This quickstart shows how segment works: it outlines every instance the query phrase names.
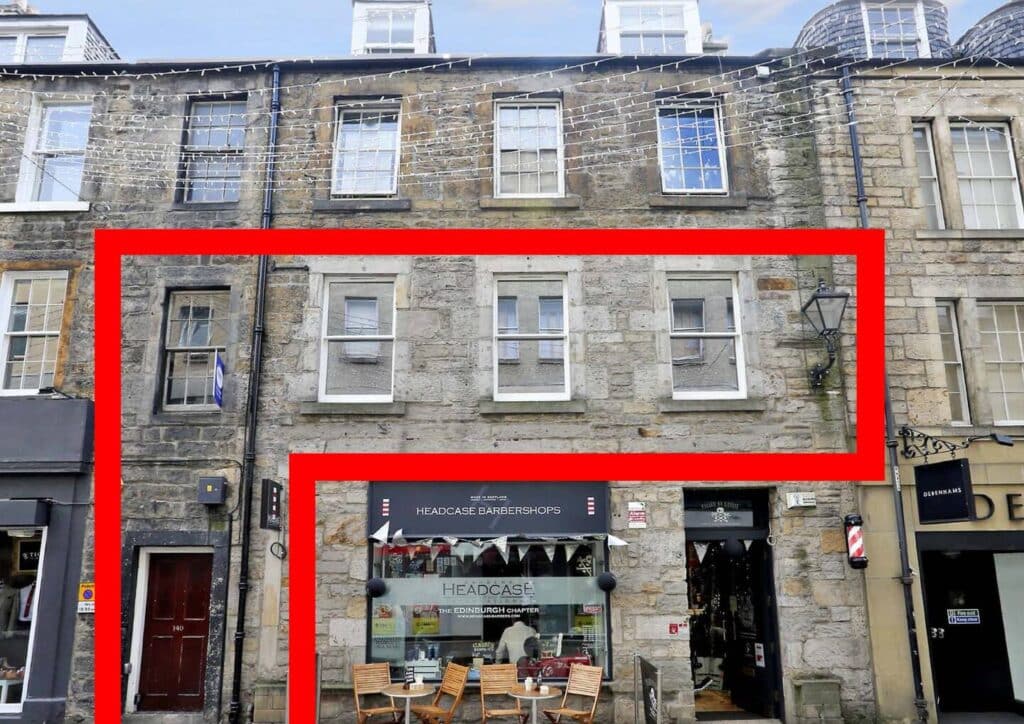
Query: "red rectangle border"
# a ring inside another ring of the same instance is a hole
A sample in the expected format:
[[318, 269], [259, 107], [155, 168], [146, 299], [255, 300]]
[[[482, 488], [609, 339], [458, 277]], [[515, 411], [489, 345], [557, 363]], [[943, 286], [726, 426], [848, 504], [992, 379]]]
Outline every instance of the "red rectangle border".
[[121, 722], [121, 476], [121, 261], [127, 256], [236, 255], [472, 255], [597, 255], [638, 256], [751, 255], [755, 256], [838, 255], [856, 257], [857, 432], [855, 453], [656, 453], [524, 454], [516, 453], [291, 455], [289, 488], [289, 715], [292, 722], [313, 722], [315, 709], [315, 484], [322, 480], [532, 480], [541, 469], [545, 480], [766, 481], [884, 480], [883, 390], [884, 373], [884, 233], [879, 230], [676, 230], [658, 229], [570, 230], [178, 230], [153, 230], [97, 230], [95, 236], [95, 386], [96, 410], [95, 483], [95, 579], [100, 600], [95, 620], [95, 720], [105, 722]]

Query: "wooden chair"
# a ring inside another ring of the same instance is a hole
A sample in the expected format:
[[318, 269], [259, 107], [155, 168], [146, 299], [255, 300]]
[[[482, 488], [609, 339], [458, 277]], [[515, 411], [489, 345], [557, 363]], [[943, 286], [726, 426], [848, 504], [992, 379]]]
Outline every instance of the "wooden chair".
[[[544, 710], [544, 713], [551, 722], [558, 724], [563, 716], [583, 724], [593, 724], [601, 686], [603, 673], [602, 667], [577, 664], [573, 664], [570, 669], [570, 673], [561, 705], [558, 709]], [[570, 696], [581, 697], [583, 707], [590, 700], [589, 708], [570, 708], [567, 704]]]
[[[487, 724], [489, 718], [514, 717], [522, 723], [529, 714], [523, 712], [518, 699], [512, 699], [514, 707], [507, 706], [509, 697], [506, 693], [518, 684], [516, 664], [493, 664], [480, 667], [480, 689], [482, 720], [483, 724]], [[495, 697], [500, 696], [506, 699], [504, 708], [488, 708], [487, 696]]]
[[404, 709], [395, 706], [392, 698], [390, 706], [374, 707], [364, 707], [360, 697], [382, 693], [383, 689], [391, 684], [389, 665], [385, 663], [353, 664], [353, 681], [357, 720], [358, 724], [366, 724], [370, 717], [391, 715], [393, 722], [397, 723], [404, 719]]
[[[425, 724], [448, 724], [452, 721], [461, 702], [469, 675], [469, 667], [463, 666], [450, 662], [446, 667], [441, 685], [430, 705], [413, 705], [410, 710]], [[445, 708], [440, 705], [441, 701], [446, 695], [452, 699], [449, 707]]]

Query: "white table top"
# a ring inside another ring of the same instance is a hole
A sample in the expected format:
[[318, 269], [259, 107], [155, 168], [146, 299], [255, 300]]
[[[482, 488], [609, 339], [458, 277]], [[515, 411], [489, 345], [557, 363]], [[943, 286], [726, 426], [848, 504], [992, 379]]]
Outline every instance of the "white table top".
[[543, 700], [560, 697], [562, 693], [560, 689], [553, 687], [549, 687], [548, 693], [541, 693], [539, 688], [535, 687], [528, 691], [521, 684], [507, 692], [512, 698], [527, 700]]
[[420, 687], [413, 685], [408, 689], [403, 688], [404, 684], [396, 683], [384, 688], [381, 692], [386, 696], [398, 698], [406, 698], [411, 699], [430, 695], [434, 693], [436, 689], [434, 686], [425, 684]]

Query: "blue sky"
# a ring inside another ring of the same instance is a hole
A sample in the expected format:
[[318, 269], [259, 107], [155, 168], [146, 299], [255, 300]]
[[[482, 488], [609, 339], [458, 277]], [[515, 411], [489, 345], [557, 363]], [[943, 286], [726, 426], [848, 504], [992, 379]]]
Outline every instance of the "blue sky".
[[[89, 13], [123, 58], [131, 59], [248, 57], [279, 58], [345, 55], [349, 48], [350, 0], [30, 0], [42, 12]], [[589, 54], [596, 50], [601, 0], [433, 0], [438, 52], [496, 54]], [[702, 18], [713, 23], [716, 36], [729, 38], [731, 54], [751, 54], [768, 47], [789, 47], [804, 22], [828, 0], [702, 0]], [[950, 0], [951, 35], [954, 40], [985, 15], [1006, 0]]]

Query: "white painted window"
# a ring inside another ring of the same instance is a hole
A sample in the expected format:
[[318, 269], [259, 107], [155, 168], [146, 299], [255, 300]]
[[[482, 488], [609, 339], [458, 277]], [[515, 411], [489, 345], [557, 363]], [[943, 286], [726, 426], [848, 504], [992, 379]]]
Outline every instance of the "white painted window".
[[980, 335], [989, 396], [995, 424], [1024, 424], [1024, 301], [1007, 302], [979, 302], [977, 306]]
[[17, 395], [36, 394], [40, 389], [53, 386], [59, 349], [68, 279], [66, 271], [33, 271], [29, 272], [6, 272], [0, 280], [0, 355], [4, 365], [0, 374], [0, 395]]
[[337, 111], [337, 126], [332, 177], [332, 196], [388, 196], [397, 194], [400, 146], [400, 110], [396, 105], [381, 108], [363, 109], [339, 107]]
[[961, 424], [969, 424], [971, 420], [958, 327], [958, 321], [955, 301], [939, 301], [937, 306], [939, 335], [945, 368], [946, 384], [950, 404], [951, 422]]
[[567, 315], [567, 279], [563, 276], [510, 276], [495, 278], [494, 315], [494, 400], [500, 401], [570, 400], [569, 347], [566, 321]]
[[658, 54], [678, 55], [686, 53], [686, 26], [683, 7], [679, 5], [654, 4], [623, 4], [619, 9], [620, 54]]
[[366, 51], [373, 54], [414, 53], [416, 48], [415, 39], [415, 27], [416, 11], [412, 9], [378, 10], [370, 10], [367, 15]]
[[41, 103], [34, 108], [30, 115], [16, 196], [19, 202], [78, 202], [82, 184], [92, 105], [76, 103]]
[[229, 317], [229, 292], [225, 290], [188, 290], [171, 292], [168, 301], [164, 358], [163, 391], [163, 408], [168, 409], [217, 409], [214, 397], [214, 381], [216, 373], [216, 358], [218, 354], [223, 360], [227, 342]]
[[496, 197], [564, 197], [564, 152], [562, 131], [561, 102], [553, 101], [540, 103], [515, 103], [497, 102], [495, 108], [495, 172], [494, 187]]
[[1024, 228], [1024, 210], [1009, 125], [1005, 123], [965, 123], [951, 123], [952, 140], [965, 226], [969, 229], [1013, 229]]
[[41, 64], [62, 62], [67, 39], [65, 34], [49, 33], [12, 33], [0, 35], [0, 63], [36, 63]]
[[328, 277], [324, 285], [319, 400], [325, 402], [392, 402], [394, 381], [395, 311], [395, 278], [369, 277]]
[[239, 200], [240, 195], [246, 122], [246, 101], [192, 102], [188, 116], [186, 138], [184, 149], [184, 201], [190, 203], [233, 202]]
[[914, 124], [913, 131], [913, 140], [923, 205], [930, 229], [945, 229], [945, 223], [941, 200], [941, 192], [938, 177], [932, 134], [930, 125], [926, 123]]
[[0, 714], [17, 714], [22, 712], [23, 703], [27, 698], [29, 683], [38, 666], [41, 670], [40, 675], [45, 679], [52, 673], [52, 661], [34, 661], [33, 653], [38, 627], [36, 623], [41, 606], [39, 598], [42, 586], [47, 550], [47, 528], [12, 527], [0, 528], [0, 547], [10, 552], [10, 575], [0, 597], [0, 613], [4, 626], [3, 686], [0, 690]]
[[729, 191], [724, 138], [718, 102], [708, 102], [666, 105], [658, 110], [659, 153], [663, 193], [723, 193]]
[[930, 47], [928, 38], [923, 5], [919, 2], [894, 2], [894, 0], [886, 0], [882, 2], [863, 2], [862, 11], [869, 58], [898, 58], [909, 59], [930, 57]]
[[669, 337], [673, 393], [674, 399], [735, 399], [747, 397], [742, 332], [735, 310], [739, 307], [736, 276], [705, 276], [671, 275], [668, 280], [670, 327]]

